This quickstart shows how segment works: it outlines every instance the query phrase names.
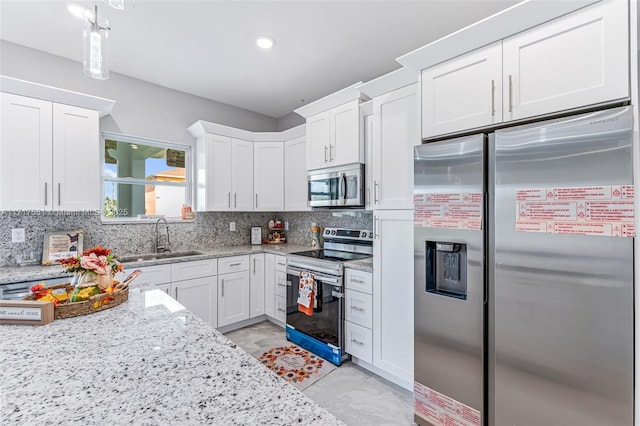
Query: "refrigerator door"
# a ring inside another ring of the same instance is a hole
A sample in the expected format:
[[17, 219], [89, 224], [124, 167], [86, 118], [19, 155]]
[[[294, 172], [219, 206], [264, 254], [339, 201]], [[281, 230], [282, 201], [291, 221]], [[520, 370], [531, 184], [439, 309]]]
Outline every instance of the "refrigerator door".
[[[414, 287], [414, 353], [416, 409], [416, 422], [422, 425], [441, 423], [427, 414], [441, 409], [437, 405], [450, 398], [472, 408], [468, 409], [455, 404], [448, 405], [465, 411], [467, 417], [474, 419], [470, 424], [479, 424], [484, 415], [483, 400], [484, 303], [485, 299], [483, 217], [485, 187], [484, 183], [485, 135], [480, 134], [461, 138], [424, 144], [415, 148], [414, 163], [414, 194], [415, 198], [414, 259], [415, 270]], [[423, 400], [419, 398], [426, 393], [439, 400]], [[431, 389], [448, 397], [432, 394]]]
[[[559, 426], [616, 426], [633, 424], [634, 349], [633, 344], [633, 238], [625, 237], [585, 235], [586, 228], [578, 226], [560, 228], [554, 220], [564, 220], [580, 210], [578, 203], [586, 204], [586, 215], [601, 214], [602, 228], [594, 222], [592, 230], [616, 228], [616, 203], [611, 203], [611, 214], [606, 214], [607, 192], [613, 187], [632, 184], [632, 117], [630, 107], [607, 110], [497, 131], [494, 144], [489, 143], [489, 163], [493, 169], [489, 226], [495, 228], [494, 241], [490, 241], [490, 350], [495, 354], [489, 361], [491, 383], [495, 397], [490, 400], [490, 424], [526, 426], [550, 425]], [[533, 232], [525, 227], [516, 232], [516, 214], [528, 215], [534, 228], [544, 221], [549, 228], [580, 234]], [[545, 202], [515, 206], [537, 192], [543, 200], [559, 188], [556, 205]], [[597, 211], [583, 200], [591, 198], [602, 198]]]

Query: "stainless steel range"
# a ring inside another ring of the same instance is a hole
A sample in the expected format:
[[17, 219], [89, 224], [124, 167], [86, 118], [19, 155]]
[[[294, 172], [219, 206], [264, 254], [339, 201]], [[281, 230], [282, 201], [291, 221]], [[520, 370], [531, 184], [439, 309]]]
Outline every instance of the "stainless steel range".
[[[299, 252], [288, 255], [287, 276], [288, 293], [287, 298], [286, 333], [287, 339], [309, 350], [338, 366], [348, 356], [343, 352], [344, 340], [344, 309], [343, 262], [369, 258], [373, 253], [373, 232], [369, 230], [361, 230], [326, 228], [323, 233], [324, 241], [324, 249]], [[305, 271], [313, 274], [317, 290], [315, 294], [313, 312], [310, 316], [298, 309], [298, 301], [300, 277]]]

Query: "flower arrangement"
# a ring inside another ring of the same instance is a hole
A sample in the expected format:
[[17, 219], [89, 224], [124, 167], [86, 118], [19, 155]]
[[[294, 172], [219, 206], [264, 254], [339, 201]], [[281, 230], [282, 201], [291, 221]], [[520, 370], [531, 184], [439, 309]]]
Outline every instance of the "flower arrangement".
[[80, 256], [57, 260], [66, 272], [76, 273], [76, 275], [93, 274], [100, 276], [108, 276], [111, 278], [124, 269], [116, 256], [112, 254], [110, 249], [97, 246], [87, 250]]

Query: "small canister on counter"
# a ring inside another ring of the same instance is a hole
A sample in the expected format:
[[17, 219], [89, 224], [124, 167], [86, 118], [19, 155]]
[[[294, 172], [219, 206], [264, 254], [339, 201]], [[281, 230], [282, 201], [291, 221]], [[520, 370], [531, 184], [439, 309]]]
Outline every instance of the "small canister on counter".
[[322, 242], [321, 238], [322, 232], [322, 228], [314, 223], [312, 223], [311, 230], [311, 247], [319, 249], [322, 248]]

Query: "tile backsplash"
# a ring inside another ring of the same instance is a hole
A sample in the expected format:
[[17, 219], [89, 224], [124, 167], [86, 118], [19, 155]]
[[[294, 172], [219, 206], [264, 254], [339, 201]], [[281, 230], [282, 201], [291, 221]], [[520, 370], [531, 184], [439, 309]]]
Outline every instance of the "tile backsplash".
[[[32, 255], [41, 260], [43, 245], [43, 237], [46, 232], [83, 229], [84, 233], [84, 248], [99, 245], [110, 248], [119, 255], [146, 253], [152, 252], [155, 224], [103, 224], [99, 216], [73, 212], [27, 214], [20, 212], [0, 211], [0, 266], [14, 266], [19, 258], [27, 258]], [[306, 245], [310, 243], [310, 227], [312, 223], [325, 227], [340, 227], [352, 229], [372, 229], [372, 213], [368, 211], [341, 211], [281, 212], [276, 213], [262, 212], [212, 212], [198, 213], [195, 220], [191, 222], [170, 222], [169, 227], [171, 251], [195, 250], [225, 246], [245, 245], [250, 243], [250, 227], [255, 226], [263, 226], [263, 237], [266, 237], [268, 220], [275, 218], [289, 222], [289, 229], [286, 233], [287, 243]], [[12, 228], [25, 228], [25, 243], [11, 243], [11, 232]], [[236, 222], [236, 232], [229, 231], [229, 222]]]

